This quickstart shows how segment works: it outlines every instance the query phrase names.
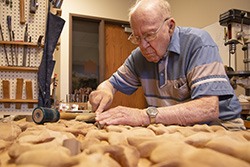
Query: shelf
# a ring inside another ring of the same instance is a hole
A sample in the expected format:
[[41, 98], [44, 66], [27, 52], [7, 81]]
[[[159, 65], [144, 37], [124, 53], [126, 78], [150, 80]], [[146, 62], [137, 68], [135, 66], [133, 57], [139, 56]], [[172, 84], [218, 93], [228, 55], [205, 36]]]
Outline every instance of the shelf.
[[12, 71], [21, 72], [19, 71], [24, 72], [37, 72], [38, 71], [38, 67], [22, 67], [8, 66], [0, 66], [0, 71]]
[[[40, 47], [36, 44], [38, 43], [25, 42], [15, 41], [0, 41], [1, 46], [2, 45], [6, 44], [4, 45], [16, 45], [25, 46], [36, 47]], [[42, 43], [41, 47], [45, 46], [43, 44]]]
[[38, 100], [36, 99], [30, 100], [32, 99], [0, 99], [0, 103], [38, 103]]

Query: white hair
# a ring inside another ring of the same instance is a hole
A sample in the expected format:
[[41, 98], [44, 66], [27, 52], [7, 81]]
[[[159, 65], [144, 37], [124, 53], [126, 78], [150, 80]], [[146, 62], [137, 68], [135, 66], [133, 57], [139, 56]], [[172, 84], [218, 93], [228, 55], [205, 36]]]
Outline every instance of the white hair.
[[[159, 2], [160, 11], [163, 17], [171, 16], [170, 4], [169, 4], [167, 0], [158, 0]], [[137, 8], [143, 0], [136, 0], [136, 2], [129, 10], [129, 15], [128, 13], [129, 19], [130, 22], [131, 20], [131, 15], [135, 12]]]

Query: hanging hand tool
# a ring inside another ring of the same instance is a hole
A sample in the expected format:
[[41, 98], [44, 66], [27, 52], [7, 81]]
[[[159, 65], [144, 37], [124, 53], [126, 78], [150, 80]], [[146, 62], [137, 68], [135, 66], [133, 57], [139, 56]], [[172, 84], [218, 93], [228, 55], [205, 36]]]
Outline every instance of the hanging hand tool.
[[[17, 57], [16, 55], [17, 59], [17, 66], [19, 66], [19, 62], [18, 64], [19, 60], [19, 45], [16, 45]], [[23, 42], [21, 39], [20, 41], [16, 41], [19, 42]]]
[[[2, 91], [3, 89], [3, 99], [10, 99], [10, 81], [8, 80], [2, 80], [2, 84], [3, 88]], [[6, 108], [10, 108], [10, 103], [4, 103], [4, 107]]]
[[40, 47], [41, 47], [42, 40], [43, 36], [41, 35], [40, 35], [37, 42], [37, 46]]
[[25, 24], [25, 11], [24, 0], [20, 0], [20, 22], [21, 24]]
[[[23, 87], [23, 80], [25, 79], [21, 78], [17, 78], [16, 87], [16, 99], [22, 99]], [[17, 109], [21, 109], [21, 103], [17, 103], [15, 104], [16, 108]]]
[[[16, 45], [14, 45], [14, 49], [16, 61], [16, 66], [18, 66], [18, 58]], [[14, 42], [15, 40], [15, 35], [13, 30], [12, 32], [12, 38]]]
[[[25, 82], [26, 84], [26, 93], [27, 99], [32, 100], [33, 100], [33, 96], [32, 85], [32, 81], [27, 81]], [[33, 108], [33, 103], [28, 103], [28, 108]]]
[[[27, 49], [27, 45], [24, 45], [23, 52], [23, 66], [26, 67], [26, 63]], [[28, 29], [28, 24], [26, 24], [25, 33], [24, 38], [24, 42], [28, 42], [28, 31], [27, 33]]]
[[[10, 41], [12, 41], [12, 36], [11, 31], [12, 33], [11, 26], [11, 16], [7, 16], [7, 20], [9, 35]], [[14, 65], [14, 61], [13, 48], [11, 43], [10, 48], [11, 46], [11, 51], [12, 65]]]
[[[29, 58], [29, 65], [28, 65], [30, 68], [31, 64], [31, 47], [29, 45], [29, 56], [28, 54]], [[31, 43], [31, 35], [29, 38], [29, 42]]]
[[56, 8], [60, 9], [63, 2], [63, 0], [55, 0], [54, 5], [53, 7]]
[[30, 13], [35, 14], [36, 11], [38, 6], [37, 0], [30, 0]]
[[[6, 48], [4, 43], [3, 46], [6, 58], [7, 64], [9, 66], [8, 56], [7, 53]], [[4, 41], [3, 33], [2, 30], [1, 25], [0, 23], [0, 28], [2, 41]]]

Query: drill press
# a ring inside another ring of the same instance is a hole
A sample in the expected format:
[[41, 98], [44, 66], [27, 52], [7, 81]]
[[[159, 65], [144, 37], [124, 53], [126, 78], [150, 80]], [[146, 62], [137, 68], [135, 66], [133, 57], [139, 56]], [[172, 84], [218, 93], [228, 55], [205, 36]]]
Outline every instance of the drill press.
[[[227, 74], [230, 80], [231, 85], [235, 88], [239, 85], [243, 87], [245, 90], [245, 94], [246, 96], [250, 96], [250, 53], [249, 49], [250, 47], [250, 12], [245, 11], [236, 9], [232, 9], [220, 15], [220, 19], [219, 21], [221, 26], [225, 26], [224, 30], [225, 36], [224, 35], [225, 45], [230, 47], [229, 48], [229, 65], [226, 69]], [[241, 70], [241, 71], [237, 69], [237, 56], [236, 52], [237, 46], [241, 46], [242, 50], [244, 53], [243, 64], [244, 62], [244, 70]], [[232, 64], [233, 60], [232, 59], [234, 56], [234, 65]]]
[[[238, 84], [239, 85], [245, 89], [245, 95], [249, 101], [250, 99], [250, 50], [249, 52], [250, 46], [250, 12], [245, 11], [236, 9], [232, 9], [220, 15], [220, 19], [219, 21], [221, 26], [225, 26], [224, 31], [225, 36], [224, 34], [225, 45], [230, 47], [229, 48], [229, 67], [225, 68], [231, 84], [234, 89], [236, 89]], [[237, 57], [236, 53], [237, 46], [241, 46], [241, 48], [244, 53], [243, 63], [244, 65], [244, 70], [238, 70], [237, 67]], [[248, 102], [241, 102], [242, 106], [242, 110], [241, 115], [243, 119], [246, 119], [250, 114], [250, 103]], [[232, 57], [234, 57], [234, 68], [231, 66], [233, 65], [232, 61]]]

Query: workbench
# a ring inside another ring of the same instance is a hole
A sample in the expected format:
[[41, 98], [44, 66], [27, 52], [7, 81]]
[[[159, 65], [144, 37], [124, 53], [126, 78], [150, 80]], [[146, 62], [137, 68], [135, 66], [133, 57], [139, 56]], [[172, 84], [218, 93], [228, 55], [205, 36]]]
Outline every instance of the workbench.
[[166, 126], [159, 124], [151, 125], [147, 127], [134, 127], [122, 125], [113, 126], [106, 126], [99, 130], [95, 124], [82, 122], [73, 120], [64, 120], [60, 119], [57, 123], [46, 123], [43, 125], [38, 125], [25, 119], [21, 119], [17, 121], [9, 121], [0, 123], [1, 130], [0, 133], [0, 166], [9, 167], [13, 167], [17, 166], [22, 167], [78, 167], [92, 166], [99, 167], [160, 167], [165, 166], [182, 167], [206, 167], [210, 166], [217, 167], [231, 167], [235, 166], [244, 167], [250, 167], [250, 131], [240, 131], [236, 132], [228, 131], [219, 126], [198, 125], [185, 127], [176, 125]]

